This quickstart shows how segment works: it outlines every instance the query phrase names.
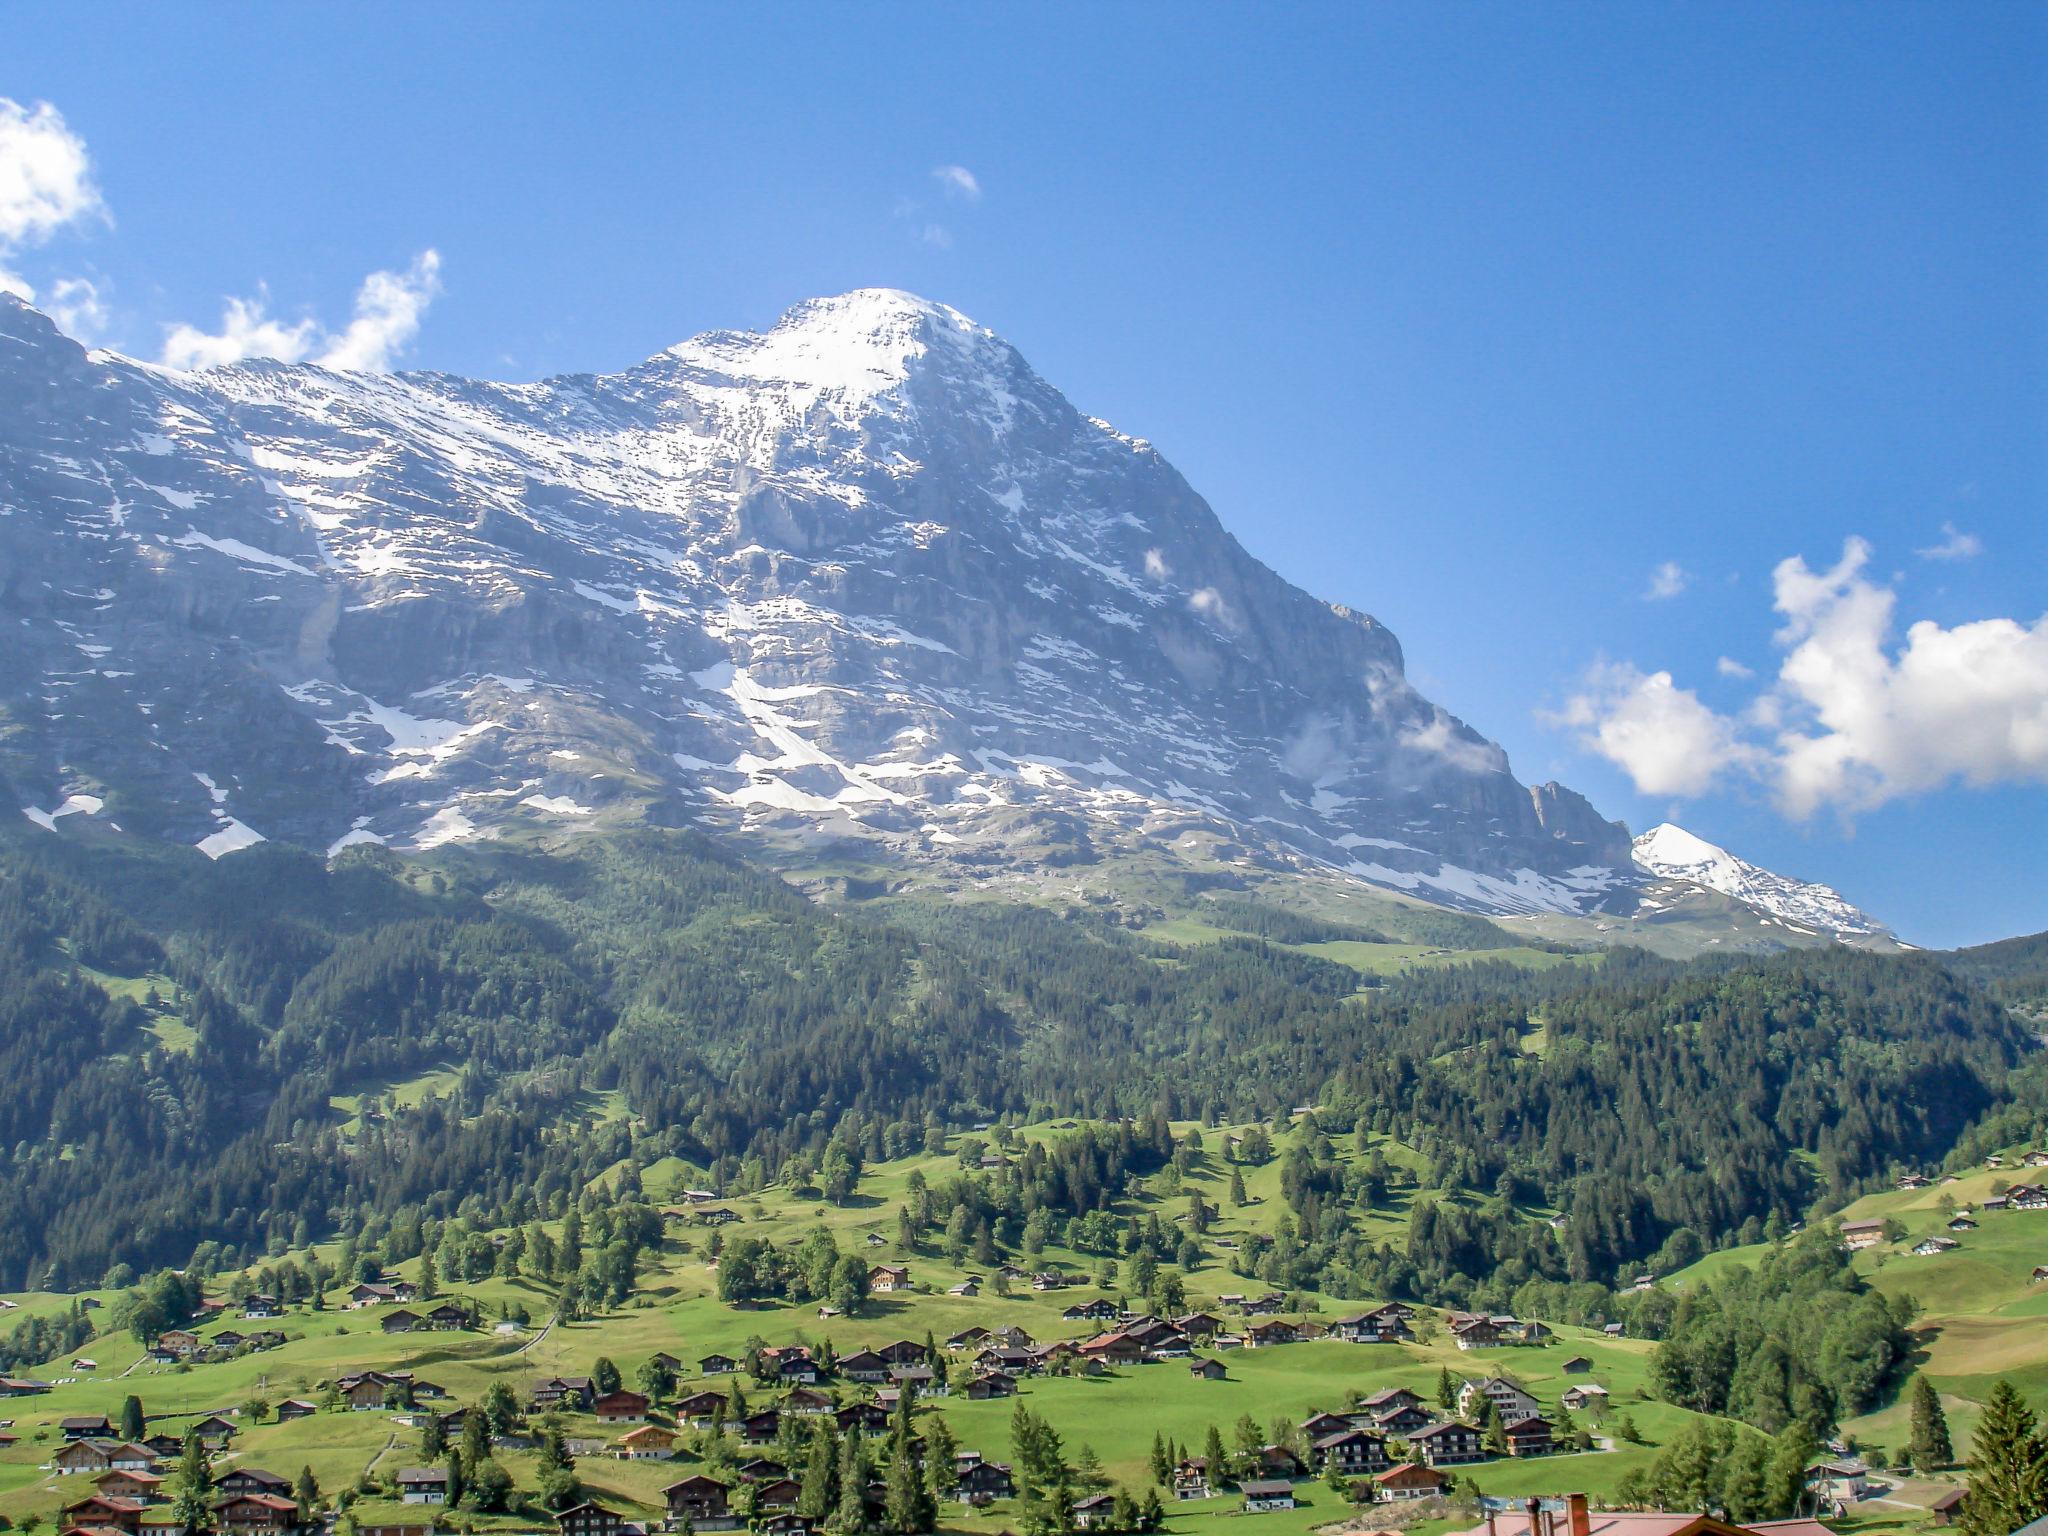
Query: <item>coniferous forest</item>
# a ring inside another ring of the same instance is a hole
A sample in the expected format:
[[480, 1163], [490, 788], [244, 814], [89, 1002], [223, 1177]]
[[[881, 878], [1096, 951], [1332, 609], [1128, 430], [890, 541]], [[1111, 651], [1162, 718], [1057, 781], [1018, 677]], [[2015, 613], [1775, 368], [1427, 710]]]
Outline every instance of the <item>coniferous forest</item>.
[[[1131, 1122], [1027, 1160], [1001, 1188], [966, 1180], [946, 1197], [1004, 1233], [1036, 1220], [1074, 1231], [1174, 1151], [1165, 1122], [1272, 1119], [1310, 1102], [1327, 1137], [1394, 1135], [1423, 1152], [1431, 1181], [1496, 1194], [1479, 1208], [1423, 1207], [1400, 1245], [1362, 1237], [1357, 1218], [1388, 1197], [1385, 1171], [1297, 1146], [1285, 1176], [1290, 1221], [1237, 1262], [1274, 1283], [1366, 1294], [1507, 1298], [1534, 1284], [1566, 1311], [1572, 1285], [1607, 1287], [1635, 1266], [1759, 1237], [1907, 1167], [1937, 1163], [1978, 1125], [2038, 1119], [2032, 1034], [1968, 960], [1827, 950], [1678, 964], [1628, 950], [1538, 973], [1484, 958], [1365, 986], [1348, 968], [1286, 948], [1306, 920], [1238, 898], [1229, 915], [1246, 936], [1174, 951], [1093, 915], [987, 903], [894, 902], [826, 908], [694, 834], [645, 829], [561, 855], [489, 849], [421, 865], [366, 847], [331, 863], [272, 844], [221, 861], [18, 839], [0, 846], [0, 1064], [14, 1087], [0, 1108], [0, 1226], [20, 1237], [0, 1254], [0, 1288], [94, 1283], [116, 1265], [143, 1272], [208, 1252], [248, 1256], [378, 1218], [452, 1215], [507, 1226], [552, 1210], [601, 1169], [680, 1154], [736, 1188], [774, 1178], [794, 1160], [898, 1157], [941, 1131], [1013, 1116]], [[453, 1091], [409, 1109], [391, 1101], [352, 1125], [332, 1101], [433, 1069], [453, 1071]], [[1560, 1226], [1515, 1219], [1529, 1201], [1568, 1213]], [[1717, 1400], [1743, 1389], [1717, 1380], [1694, 1389]]]

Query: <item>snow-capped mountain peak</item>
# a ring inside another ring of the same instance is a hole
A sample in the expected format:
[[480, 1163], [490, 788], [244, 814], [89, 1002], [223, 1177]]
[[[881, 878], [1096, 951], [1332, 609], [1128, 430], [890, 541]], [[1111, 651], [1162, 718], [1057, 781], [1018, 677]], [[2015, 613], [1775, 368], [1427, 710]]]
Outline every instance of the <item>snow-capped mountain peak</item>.
[[1851, 904], [1828, 885], [1791, 879], [1748, 862], [1668, 821], [1651, 829], [1634, 839], [1631, 852], [1636, 866], [1653, 876], [1690, 883], [1732, 898], [1808, 934], [1853, 937], [1889, 935], [1888, 927]]

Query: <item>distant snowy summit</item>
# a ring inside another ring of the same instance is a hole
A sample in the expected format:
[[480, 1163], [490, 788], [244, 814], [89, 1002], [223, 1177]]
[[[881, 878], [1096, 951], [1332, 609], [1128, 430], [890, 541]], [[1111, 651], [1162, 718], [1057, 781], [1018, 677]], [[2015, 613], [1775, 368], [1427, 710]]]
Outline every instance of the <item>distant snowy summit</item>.
[[1636, 837], [1631, 848], [1635, 865], [1652, 876], [1685, 882], [1717, 892], [1813, 937], [1890, 938], [1890, 928], [1851, 904], [1828, 885], [1795, 880], [1748, 862], [1668, 821]]

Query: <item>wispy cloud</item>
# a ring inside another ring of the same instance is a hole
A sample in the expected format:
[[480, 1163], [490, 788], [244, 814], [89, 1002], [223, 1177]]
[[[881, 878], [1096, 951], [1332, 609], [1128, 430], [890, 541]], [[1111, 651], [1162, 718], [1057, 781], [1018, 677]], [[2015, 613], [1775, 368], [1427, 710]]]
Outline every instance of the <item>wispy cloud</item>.
[[1767, 788], [1785, 814], [1802, 819], [1830, 806], [1845, 815], [1958, 782], [1971, 787], [2048, 782], [2048, 614], [2031, 622], [1996, 617], [1949, 627], [1925, 619], [1909, 625], [1902, 645], [1891, 638], [1898, 592], [1866, 575], [1871, 547], [1851, 537], [1835, 565], [1816, 572], [1798, 555], [1782, 561], [1773, 572], [1774, 606], [1783, 621], [1773, 640], [1784, 653], [1776, 679], [1739, 714], [1718, 713], [1664, 671], [1646, 672], [1626, 662], [1598, 664], [1555, 720], [1577, 731], [1582, 745], [1622, 767], [1645, 794], [1692, 796], [1731, 780], [1749, 779]]
[[184, 370], [220, 366], [258, 356], [292, 363], [308, 359], [337, 370], [386, 372], [417, 333], [431, 302], [441, 292], [439, 252], [431, 249], [422, 252], [404, 272], [382, 270], [369, 274], [357, 292], [352, 321], [338, 333], [329, 333], [312, 317], [288, 323], [268, 315], [268, 292], [262, 289], [254, 299], [230, 298], [224, 307], [221, 328], [211, 333], [185, 322], [168, 329], [161, 359], [168, 366]]
[[1968, 560], [1982, 553], [1983, 543], [1977, 535], [1961, 531], [1951, 522], [1944, 521], [1941, 530], [1943, 538], [1940, 543], [1915, 550], [1915, 555], [1924, 560], [1947, 561]]
[[1676, 561], [1665, 561], [1657, 566], [1651, 573], [1644, 595], [1646, 601], [1660, 601], [1674, 598], [1682, 593], [1689, 584], [1689, 574]]
[[1718, 658], [1715, 669], [1722, 677], [1741, 680], [1754, 677], [1754, 670], [1740, 661], [1724, 655]]
[[982, 188], [976, 176], [965, 167], [957, 164], [943, 164], [934, 168], [931, 173], [948, 195], [962, 198], [970, 202], [979, 201], [982, 195]]
[[0, 289], [34, 303], [33, 287], [12, 269], [12, 259], [23, 249], [42, 244], [68, 226], [111, 219], [94, 179], [86, 144], [67, 125], [60, 112], [47, 101], [30, 106], [0, 96]]

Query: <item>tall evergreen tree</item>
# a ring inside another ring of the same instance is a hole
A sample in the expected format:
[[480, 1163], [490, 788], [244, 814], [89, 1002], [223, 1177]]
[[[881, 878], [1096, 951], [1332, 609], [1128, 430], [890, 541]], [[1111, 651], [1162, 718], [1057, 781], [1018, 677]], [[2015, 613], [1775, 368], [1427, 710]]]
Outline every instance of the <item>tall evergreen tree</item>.
[[1951, 1465], [1954, 1459], [1953, 1447], [1946, 1419], [1936, 1390], [1927, 1376], [1923, 1373], [1916, 1376], [1910, 1407], [1910, 1436], [1908, 1455], [1914, 1469], [1924, 1474]]
[[2007, 1536], [2048, 1512], [2048, 1444], [2038, 1430], [2034, 1416], [2009, 1381], [2001, 1377], [1994, 1385], [1972, 1440], [1968, 1483], [1959, 1523], [1965, 1536]]

